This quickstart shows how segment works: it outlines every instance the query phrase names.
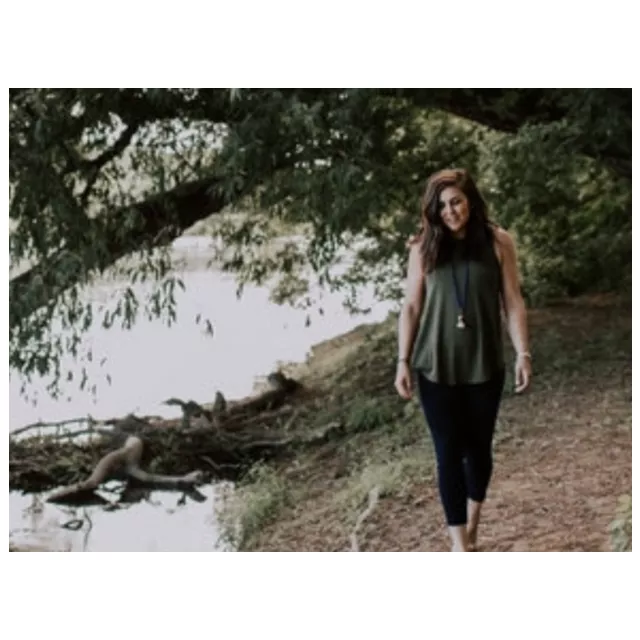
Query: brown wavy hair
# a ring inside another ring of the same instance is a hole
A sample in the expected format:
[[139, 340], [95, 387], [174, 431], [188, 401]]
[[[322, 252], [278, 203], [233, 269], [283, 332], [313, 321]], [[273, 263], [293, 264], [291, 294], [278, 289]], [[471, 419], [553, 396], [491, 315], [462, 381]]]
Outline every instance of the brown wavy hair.
[[468, 201], [469, 214], [464, 241], [465, 253], [468, 259], [479, 260], [486, 249], [487, 245], [491, 246], [493, 242], [495, 224], [489, 220], [486, 203], [471, 176], [465, 169], [445, 169], [431, 175], [428, 180], [421, 204], [421, 228], [417, 239], [421, 244], [421, 255], [427, 272], [451, 260], [454, 242], [452, 234], [442, 220], [440, 206], [440, 195], [446, 187], [457, 187], [464, 193]]

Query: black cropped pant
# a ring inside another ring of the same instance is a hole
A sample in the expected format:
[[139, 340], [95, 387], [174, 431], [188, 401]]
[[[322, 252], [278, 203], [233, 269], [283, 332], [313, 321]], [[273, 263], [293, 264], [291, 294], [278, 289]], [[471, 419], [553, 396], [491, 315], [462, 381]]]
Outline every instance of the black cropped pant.
[[417, 378], [420, 401], [433, 439], [437, 461], [439, 490], [448, 526], [463, 525], [467, 523], [467, 498], [480, 502], [484, 501], [492, 472], [492, 444], [497, 416], [504, 386], [505, 374], [501, 373], [488, 382], [476, 384], [448, 385], [431, 382], [417, 371]]

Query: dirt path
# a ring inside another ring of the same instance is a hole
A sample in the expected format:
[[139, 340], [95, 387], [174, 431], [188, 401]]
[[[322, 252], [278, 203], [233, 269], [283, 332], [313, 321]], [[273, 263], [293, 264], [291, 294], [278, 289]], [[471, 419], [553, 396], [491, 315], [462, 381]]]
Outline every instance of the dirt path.
[[[494, 475], [484, 513], [479, 542], [480, 551], [604, 551], [609, 549], [608, 526], [614, 517], [618, 495], [631, 491], [631, 437], [627, 427], [599, 429], [593, 425], [578, 429], [566, 428], [554, 433], [509, 441], [496, 449]], [[383, 498], [360, 530], [360, 551], [448, 551], [448, 542], [435, 480], [423, 483], [412, 484], [399, 494]], [[349, 521], [337, 519], [320, 491], [290, 514], [290, 520], [266, 529], [257, 546], [260, 550], [348, 550]]]
[[[614, 516], [617, 496], [631, 488], [631, 453], [629, 431], [617, 430], [599, 434], [585, 427], [579, 431], [561, 433], [521, 446], [510, 446], [497, 453], [495, 474], [485, 510], [479, 543], [481, 551], [602, 551], [608, 549], [607, 528]], [[413, 486], [411, 491], [400, 499], [385, 499], [364, 528], [362, 549], [372, 551], [448, 551], [448, 546], [435, 484]]]

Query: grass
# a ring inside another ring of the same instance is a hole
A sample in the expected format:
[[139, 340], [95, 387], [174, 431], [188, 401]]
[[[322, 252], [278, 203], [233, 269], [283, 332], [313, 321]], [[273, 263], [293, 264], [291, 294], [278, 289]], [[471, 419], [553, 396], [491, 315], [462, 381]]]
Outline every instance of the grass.
[[611, 547], [614, 551], [623, 552], [630, 552], [632, 549], [632, 500], [630, 494], [624, 494], [619, 498], [616, 516], [610, 526]]
[[365, 393], [353, 393], [347, 402], [343, 397], [336, 409], [329, 403], [323, 403], [302, 417], [312, 427], [333, 422], [339, 414], [345, 427], [345, 436], [338, 442], [329, 442], [325, 448], [314, 452], [307, 458], [301, 457], [289, 465], [273, 466], [258, 464], [220, 504], [217, 515], [223, 531], [222, 538], [226, 546], [239, 550], [249, 550], [253, 548], [262, 531], [305, 499], [309, 485], [303, 479], [309, 475], [343, 480], [341, 490], [330, 494], [331, 509], [338, 511], [347, 521], [374, 487], [378, 487], [381, 497], [399, 494], [410, 480], [431, 478], [433, 467], [433, 456], [428, 442], [424, 437], [425, 429], [417, 404], [397, 402], [392, 396], [371, 397]]
[[380, 497], [389, 497], [401, 494], [408, 484], [419, 479], [426, 480], [432, 476], [433, 460], [426, 449], [420, 448], [395, 459], [384, 462], [369, 462], [350, 477], [348, 485], [334, 496], [334, 500], [338, 509], [347, 509], [354, 512], [360, 507], [373, 488], [377, 487], [380, 493]]
[[241, 551], [250, 546], [255, 535], [265, 526], [274, 520], [285, 506], [290, 503], [290, 490], [285, 479], [272, 468], [263, 464], [256, 464], [241, 482], [223, 495], [217, 514], [221, 529], [220, 546]]

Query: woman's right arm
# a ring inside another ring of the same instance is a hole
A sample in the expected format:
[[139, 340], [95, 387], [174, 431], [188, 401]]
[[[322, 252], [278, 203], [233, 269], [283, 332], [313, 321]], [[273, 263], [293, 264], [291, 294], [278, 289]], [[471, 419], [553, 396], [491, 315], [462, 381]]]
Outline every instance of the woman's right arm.
[[415, 241], [411, 244], [406, 285], [405, 296], [399, 317], [398, 334], [398, 368], [396, 378], [396, 387], [400, 395], [406, 399], [410, 399], [412, 391], [412, 383], [409, 363], [424, 301], [425, 289], [425, 277], [419, 242]]
[[410, 251], [405, 295], [399, 319], [398, 357], [399, 361], [410, 359], [416, 333], [423, 306], [425, 290], [425, 279], [420, 252], [420, 242], [413, 242]]

